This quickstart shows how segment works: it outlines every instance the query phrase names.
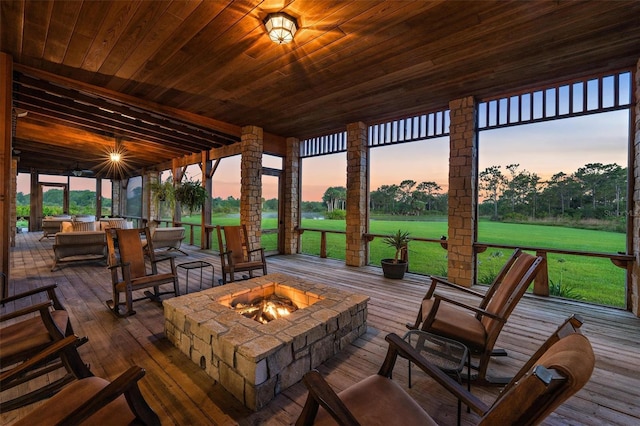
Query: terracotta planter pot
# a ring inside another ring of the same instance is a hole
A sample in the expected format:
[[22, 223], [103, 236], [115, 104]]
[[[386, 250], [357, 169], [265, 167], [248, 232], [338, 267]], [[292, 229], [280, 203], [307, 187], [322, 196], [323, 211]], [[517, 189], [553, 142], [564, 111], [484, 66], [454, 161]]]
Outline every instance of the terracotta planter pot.
[[391, 279], [402, 279], [407, 269], [408, 265], [406, 261], [399, 260], [398, 263], [394, 263], [394, 259], [382, 259], [381, 261], [384, 277]]

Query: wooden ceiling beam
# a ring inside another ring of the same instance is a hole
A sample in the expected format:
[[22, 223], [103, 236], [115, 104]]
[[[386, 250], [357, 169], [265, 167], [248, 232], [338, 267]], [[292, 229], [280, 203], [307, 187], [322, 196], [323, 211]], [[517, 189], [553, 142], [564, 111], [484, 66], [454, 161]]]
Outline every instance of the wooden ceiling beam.
[[154, 142], [160, 145], [165, 145], [184, 152], [189, 152], [187, 147], [188, 140], [181, 140], [167, 134], [159, 134], [154, 131], [144, 132], [144, 126], [138, 127], [132, 124], [127, 124], [115, 119], [110, 119], [102, 115], [93, 114], [84, 109], [80, 109], [77, 104], [65, 105], [62, 100], [56, 103], [47, 95], [36, 97], [23, 92], [16, 96], [15, 101], [18, 107], [35, 113], [62, 121], [107, 135], [118, 135], [142, 141]]
[[19, 64], [15, 64], [14, 69], [15, 71], [58, 84], [74, 89], [98, 95], [106, 99], [110, 99], [128, 105], [134, 106], [159, 113], [180, 120], [231, 135], [239, 138], [241, 133], [241, 127], [210, 118], [156, 103], [139, 98], [114, 91], [57, 75], [41, 70]]

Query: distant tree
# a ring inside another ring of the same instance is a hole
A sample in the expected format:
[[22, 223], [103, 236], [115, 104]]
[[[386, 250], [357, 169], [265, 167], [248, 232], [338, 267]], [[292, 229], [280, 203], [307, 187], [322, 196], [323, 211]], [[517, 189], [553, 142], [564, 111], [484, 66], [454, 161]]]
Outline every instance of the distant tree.
[[276, 198], [271, 198], [273, 199], [265, 200], [263, 202], [263, 211], [278, 211], [278, 199]]
[[429, 181], [427, 182], [422, 182], [416, 186], [416, 191], [421, 193], [426, 194], [426, 200], [427, 210], [432, 210], [432, 204], [434, 200], [434, 192], [442, 190], [441, 186], [436, 183], [437, 182]]
[[597, 205], [598, 189], [606, 185], [607, 178], [613, 173], [615, 169], [620, 167], [616, 164], [609, 164], [605, 165], [601, 163], [589, 163], [578, 169], [574, 176], [582, 183], [584, 192], [591, 194], [592, 207], [595, 211]]
[[485, 192], [485, 197], [490, 200], [493, 204], [494, 209], [492, 218], [497, 221], [498, 215], [498, 200], [504, 189], [506, 179], [500, 170], [500, 166], [491, 166], [479, 173], [479, 186], [480, 190]]
[[21, 206], [29, 205], [30, 203], [30, 194], [26, 194], [26, 195], [19, 191], [16, 195], [16, 205]]
[[322, 212], [326, 210], [325, 206], [322, 202], [314, 201], [302, 201], [301, 204], [301, 208], [302, 212]]
[[322, 198], [327, 207], [327, 211], [331, 212], [335, 209], [340, 209], [344, 210], [346, 207], [346, 187], [329, 187], [325, 192]]
[[[569, 202], [573, 184], [575, 184], [574, 178], [563, 172], [560, 172], [553, 175], [547, 183], [547, 187], [545, 191], [548, 195], [550, 200], [557, 199], [560, 204], [560, 214], [564, 215]], [[551, 209], [548, 213], [551, 214]]]
[[397, 214], [396, 208], [397, 200], [399, 197], [399, 189], [398, 185], [382, 185], [370, 194], [370, 199], [372, 203], [372, 209], [389, 214]]

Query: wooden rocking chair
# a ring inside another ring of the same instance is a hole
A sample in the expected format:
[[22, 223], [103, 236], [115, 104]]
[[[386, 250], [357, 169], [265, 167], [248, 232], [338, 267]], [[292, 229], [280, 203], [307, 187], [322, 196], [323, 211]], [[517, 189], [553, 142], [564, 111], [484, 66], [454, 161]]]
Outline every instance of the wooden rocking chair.
[[[109, 267], [111, 271], [112, 281], [113, 299], [107, 301], [107, 306], [118, 316], [127, 316], [135, 314], [133, 307], [133, 302], [145, 299], [149, 299], [160, 302], [160, 295], [173, 294], [179, 297], [179, 283], [174, 258], [170, 256], [156, 259], [148, 227], [143, 229], [116, 229], [107, 231], [107, 244], [109, 255]], [[146, 289], [153, 286], [154, 292], [144, 291], [145, 296], [135, 299], [133, 297], [133, 291]], [[158, 272], [158, 263], [168, 261], [171, 270], [165, 273]], [[159, 286], [166, 283], [173, 283], [173, 291], [159, 292]], [[120, 293], [125, 293], [125, 301], [120, 303]], [[126, 309], [124, 314], [120, 313], [120, 305], [125, 305]], [[150, 270], [148, 270], [145, 255], [149, 257]], [[146, 248], [141, 239], [141, 234], [146, 240]]]
[[[13, 425], [18, 426], [53, 424], [75, 425], [79, 424], [112, 425], [124, 425], [139, 424], [156, 426], [161, 424], [158, 416], [148, 405], [140, 391], [137, 383], [146, 373], [141, 367], [133, 366], [112, 382], [91, 375], [85, 376], [78, 375], [77, 380], [72, 382], [50, 399], [37, 407], [19, 420]], [[75, 349], [78, 343], [74, 336], [70, 336], [49, 347], [24, 364], [0, 376], [0, 383], [19, 377], [30, 364], [38, 364], [40, 360], [55, 356], [72, 359], [81, 360]]]
[[461, 384], [430, 363], [411, 346], [395, 334], [388, 334], [385, 339], [389, 344], [387, 355], [382, 366], [378, 372], [336, 394], [316, 370], [306, 373], [303, 380], [309, 391], [307, 399], [296, 425], [328, 424], [351, 425], [437, 425], [432, 417], [399, 385], [390, 378], [398, 355], [414, 363], [437, 382], [481, 417], [478, 425], [537, 425], [560, 405], [587, 383], [594, 369], [595, 357], [590, 343], [587, 338], [578, 332], [577, 327], [582, 323], [572, 316], [542, 346], [525, 365], [492, 405], [488, 405], [470, 392]]
[[[74, 336], [68, 313], [62, 305], [55, 292], [56, 285], [52, 284], [2, 299], [2, 304], [29, 299], [41, 293], [47, 293], [47, 300], [0, 316], [0, 370], [3, 377], [7, 371], [19, 366], [23, 373], [14, 380], [3, 380], [1, 388], [3, 392], [64, 367], [67, 373], [61, 378], [29, 392], [1, 403], [0, 411], [9, 411], [51, 396], [75, 378], [74, 374], [85, 377], [91, 374], [87, 366], [74, 360], [53, 356], [41, 359], [38, 363], [28, 362], [37, 354], [68, 336]], [[86, 338], [77, 339], [77, 345], [87, 342]]]
[[227, 284], [227, 273], [229, 276], [229, 282], [235, 281], [235, 272], [249, 272], [249, 277], [253, 277], [253, 270], [262, 270], [263, 275], [267, 275], [267, 267], [264, 252], [264, 248], [251, 249], [248, 245], [247, 229], [245, 225], [239, 225], [237, 226], [216, 226], [217, 231], [222, 271], [222, 283]]
[[[478, 372], [474, 379], [481, 384], [505, 385], [511, 378], [488, 377], [486, 373], [491, 356], [506, 356], [506, 350], [494, 350], [494, 346], [503, 327], [516, 305], [543, 265], [545, 259], [528, 254], [517, 248], [502, 269], [488, 290], [484, 295], [464, 287], [454, 284], [435, 276], [431, 277], [431, 285], [423, 299], [415, 322], [406, 326], [410, 329], [419, 329], [464, 343], [474, 355], [479, 357], [478, 364], [473, 366]], [[479, 305], [471, 306], [435, 293], [436, 288], [440, 283], [481, 299]]]

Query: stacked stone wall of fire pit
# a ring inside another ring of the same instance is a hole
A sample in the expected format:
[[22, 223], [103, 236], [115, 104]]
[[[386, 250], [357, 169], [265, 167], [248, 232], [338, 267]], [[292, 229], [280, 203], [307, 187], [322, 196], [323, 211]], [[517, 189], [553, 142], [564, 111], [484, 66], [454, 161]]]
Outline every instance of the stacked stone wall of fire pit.
[[[366, 331], [368, 296], [350, 293], [332, 287], [303, 280], [283, 274], [270, 274], [265, 276], [213, 288], [164, 301], [165, 329], [166, 337], [179, 349], [247, 407], [257, 411], [280, 392], [299, 381], [303, 375], [337, 353]], [[274, 292], [284, 294], [296, 303], [300, 308], [286, 317], [262, 324], [235, 312], [228, 307], [237, 300], [247, 300], [260, 293], [267, 295]]]

